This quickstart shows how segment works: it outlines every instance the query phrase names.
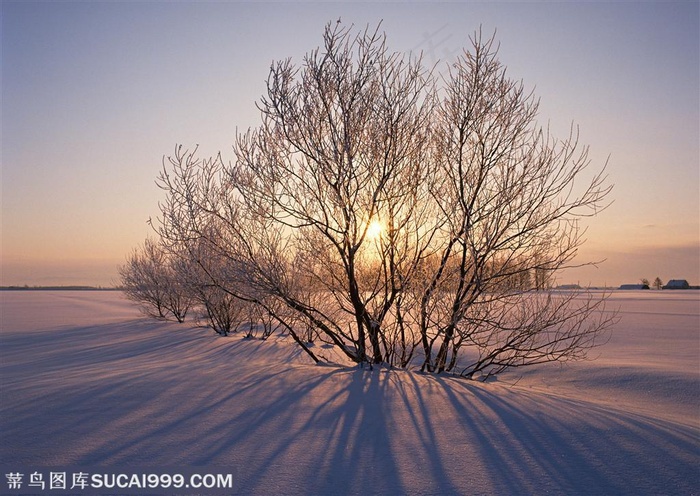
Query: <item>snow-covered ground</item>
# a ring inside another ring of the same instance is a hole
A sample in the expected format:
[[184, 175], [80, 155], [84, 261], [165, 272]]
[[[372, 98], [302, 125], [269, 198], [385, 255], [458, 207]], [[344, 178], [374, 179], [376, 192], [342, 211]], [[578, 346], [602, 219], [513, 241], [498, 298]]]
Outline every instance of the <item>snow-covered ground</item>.
[[207, 329], [146, 319], [117, 292], [19, 292], [1, 292], [0, 386], [0, 494], [10, 494], [4, 473], [18, 471], [74, 469], [86, 472], [172, 472], [183, 466], [200, 473], [232, 473], [235, 494], [700, 494], [700, 292], [615, 292], [611, 301], [620, 307], [621, 319], [608, 343], [596, 351], [597, 359], [564, 366], [554, 364], [516, 370], [485, 384], [412, 372], [317, 366], [283, 339], [245, 340], [238, 336], [219, 337]]

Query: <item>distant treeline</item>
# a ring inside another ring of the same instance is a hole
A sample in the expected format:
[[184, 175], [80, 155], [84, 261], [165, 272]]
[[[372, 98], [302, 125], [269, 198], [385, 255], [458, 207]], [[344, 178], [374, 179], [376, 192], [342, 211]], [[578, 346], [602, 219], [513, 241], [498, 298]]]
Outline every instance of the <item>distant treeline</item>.
[[77, 286], [31, 286], [25, 285], [23, 286], [0, 286], [0, 291], [47, 291], [49, 290], [54, 291], [58, 290], [67, 291], [116, 291], [122, 288], [111, 287]]

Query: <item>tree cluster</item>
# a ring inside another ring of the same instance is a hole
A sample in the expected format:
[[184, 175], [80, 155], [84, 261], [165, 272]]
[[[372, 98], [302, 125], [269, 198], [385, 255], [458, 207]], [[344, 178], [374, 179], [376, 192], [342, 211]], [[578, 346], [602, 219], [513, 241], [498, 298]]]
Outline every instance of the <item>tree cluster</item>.
[[648, 287], [646, 288], [652, 287], [657, 290], [661, 290], [664, 285], [663, 281], [658, 277], [657, 276], [653, 282], [654, 283], [650, 283], [648, 279], [644, 278], [641, 279], [641, 283], [642, 285]]
[[[610, 189], [603, 171], [591, 173], [587, 147], [580, 146], [575, 128], [564, 140], [557, 140], [536, 123], [539, 102], [517, 81], [508, 78], [494, 41], [475, 34], [471, 46], [442, 71], [426, 67], [420, 55], [391, 52], [380, 29], [358, 31], [333, 22], [324, 30], [323, 45], [307, 54], [299, 66], [288, 60], [272, 63], [264, 95], [257, 104], [262, 124], [236, 136], [230, 163], [219, 154], [205, 159], [179, 145], [166, 160], [158, 182], [166, 195], [156, 227], [158, 240], [137, 251], [121, 271], [128, 293], [151, 307], [158, 318], [169, 312], [176, 317], [194, 301], [207, 310], [213, 328], [228, 332], [240, 325], [267, 322], [267, 329], [284, 329], [315, 360], [319, 360], [305, 343], [312, 339], [329, 343], [353, 362], [407, 367], [414, 363], [423, 371], [484, 378], [512, 367], [581, 358], [598, 343], [615, 320], [614, 312], [605, 312], [605, 297], [583, 292], [548, 291], [557, 272], [572, 265], [585, 233], [578, 221], [604, 209]], [[177, 305], [160, 296], [163, 289], [184, 298]], [[150, 271], [150, 259], [161, 270]]]

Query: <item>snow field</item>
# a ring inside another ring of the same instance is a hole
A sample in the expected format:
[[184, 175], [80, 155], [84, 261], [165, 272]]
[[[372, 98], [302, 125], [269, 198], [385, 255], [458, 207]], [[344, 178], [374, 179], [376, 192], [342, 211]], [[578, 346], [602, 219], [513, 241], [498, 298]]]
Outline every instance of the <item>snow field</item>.
[[201, 467], [200, 472], [234, 473], [234, 494], [694, 494], [700, 491], [700, 292], [615, 292], [610, 303], [620, 308], [621, 320], [607, 344], [596, 351], [598, 359], [562, 366], [555, 364], [514, 370], [487, 384], [376, 367], [373, 371], [341, 366], [316, 366], [286, 338], [273, 338], [265, 342], [233, 336], [222, 338], [208, 329], [144, 319], [118, 292], [20, 292], [1, 292], [0, 373], [0, 467], [7, 472], [17, 466], [57, 468], [71, 466], [87, 472], [129, 470], [164, 472], [168, 467]]

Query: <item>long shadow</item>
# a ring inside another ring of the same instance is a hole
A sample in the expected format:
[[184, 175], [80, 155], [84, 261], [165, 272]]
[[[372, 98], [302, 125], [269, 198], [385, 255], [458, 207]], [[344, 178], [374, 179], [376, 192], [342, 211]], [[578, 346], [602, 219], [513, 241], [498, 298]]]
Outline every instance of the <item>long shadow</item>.
[[[214, 428], [210, 433], [219, 447], [197, 459], [196, 463], [211, 464], [233, 455], [238, 466], [237, 491], [241, 494], [268, 494], [272, 493], [303, 494], [406, 494], [408, 489], [403, 487], [391, 442], [391, 421], [385, 398], [390, 375], [358, 369], [324, 368], [294, 385], [276, 383], [260, 384], [260, 390], [250, 391], [257, 398], [266, 396], [270, 400], [259, 402], [255, 408], [247, 409], [230, 419], [231, 430]], [[289, 482], [303, 481], [303, 487], [290, 487]], [[329, 392], [329, 396], [318, 396], [319, 389]], [[238, 446], [243, 452], [231, 448]]]
[[[116, 325], [77, 329], [54, 336], [57, 341], [32, 343], [32, 338], [13, 338], [3, 352], [3, 391], [0, 403], [2, 462], [46, 466], [161, 468], [175, 466], [204, 467], [208, 470], [235, 474], [235, 494], [392, 494], [691, 494], [700, 486], [698, 428], [581, 401], [495, 385], [391, 370], [308, 366], [282, 362], [273, 365], [259, 361], [256, 349], [272, 343], [218, 339], [173, 327], [157, 328], [140, 320]], [[27, 353], [13, 358], [9, 353]]]
[[503, 494], [534, 494], [548, 492], [559, 494], [692, 494], [700, 485], [700, 442], [697, 429], [651, 418], [625, 411], [616, 411], [583, 401], [517, 391], [511, 392], [503, 388], [469, 387], [456, 381], [444, 388], [457, 415], [472, 420], [464, 429], [476, 437], [475, 447], [481, 452], [496, 492]]
[[[386, 406], [383, 399], [387, 385], [386, 378], [372, 372], [356, 369], [336, 374], [336, 379], [340, 379], [334, 393], [320, 404], [315, 400], [308, 410], [308, 416], [277, 450], [271, 452], [265, 461], [267, 467], [274, 466], [274, 459], [284, 452], [299, 460], [303, 459], [302, 446], [307, 454], [306, 467], [297, 467], [307, 471], [308, 491], [315, 494], [399, 494], [403, 492], [390, 444]], [[253, 477], [254, 484], [250, 487], [257, 492], [264, 492], [265, 480], [270, 475], [268, 469], [258, 477]]]

